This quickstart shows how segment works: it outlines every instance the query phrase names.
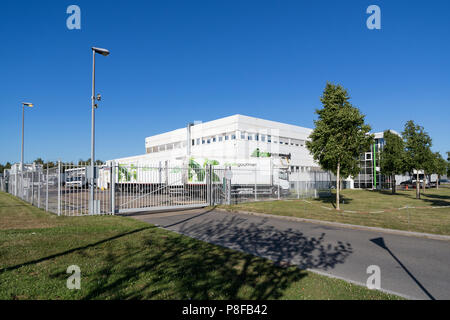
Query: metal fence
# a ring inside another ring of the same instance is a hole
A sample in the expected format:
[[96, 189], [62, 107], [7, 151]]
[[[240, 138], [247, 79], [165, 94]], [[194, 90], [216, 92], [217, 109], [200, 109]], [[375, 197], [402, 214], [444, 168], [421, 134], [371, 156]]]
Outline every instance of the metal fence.
[[288, 171], [277, 168], [266, 170], [255, 168], [242, 169], [228, 168], [221, 169], [213, 168], [213, 179], [219, 182], [214, 184], [214, 197], [215, 204], [233, 204], [245, 202], [293, 199], [316, 198], [331, 195], [331, 190], [333, 183], [332, 178], [328, 173], [320, 172], [307, 172], [300, 174], [290, 174]]
[[94, 185], [93, 192], [93, 201], [90, 201], [88, 179], [89, 166], [70, 165], [58, 163], [57, 167], [45, 167], [37, 165], [31, 168], [27, 167], [24, 171], [10, 172], [8, 178], [6, 191], [15, 196], [37, 207], [59, 215], [74, 216], [78, 216], [92, 214], [111, 214], [110, 193]]
[[110, 189], [114, 190], [115, 211], [119, 213], [130, 213], [142, 211], [161, 210], [167, 210], [171, 209], [203, 207], [211, 204], [210, 183], [211, 168], [196, 168], [180, 167], [158, 166], [159, 167], [149, 166], [119, 165], [101, 167], [98, 181], [101, 188]]
[[308, 198], [313, 198], [330, 195], [330, 189], [333, 183], [329, 174], [313, 172], [290, 176], [286, 170], [279, 169], [263, 170], [256, 168], [220, 168], [211, 166], [201, 167], [173, 167], [161, 166], [157, 167], [128, 165], [109, 163], [109, 165], [95, 166], [93, 174], [93, 189], [89, 188], [92, 174], [90, 166], [82, 165], [70, 165], [58, 163], [56, 167], [29, 166], [22, 172], [10, 172], [6, 179], [0, 179], [0, 188], [26, 201], [35, 206], [60, 215], [74, 216], [140, 212], [202, 207], [221, 204], [233, 204], [242, 202]]

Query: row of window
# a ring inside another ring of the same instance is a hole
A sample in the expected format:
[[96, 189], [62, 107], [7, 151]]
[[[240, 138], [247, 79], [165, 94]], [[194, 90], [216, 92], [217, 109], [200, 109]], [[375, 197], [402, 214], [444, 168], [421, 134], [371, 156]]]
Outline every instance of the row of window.
[[180, 142], [179, 142], [167, 144], [151, 147], [147, 147], [146, 149], [146, 153], [154, 153], [162, 151], [172, 150], [174, 149], [185, 148], [186, 146], [186, 142], [184, 141]]
[[236, 134], [228, 134], [230, 135], [226, 135], [214, 136], [206, 138], [202, 138], [192, 139], [191, 143], [193, 145], [191, 146], [203, 144], [208, 144], [216, 142], [228, 141], [229, 140], [235, 140], [236, 138]]
[[[285, 138], [274, 138], [273, 140], [271, 135], [260, 134], [256, 133], [255, 134], [251, 133], [241, 132], [239, 136], [240, 140], [255, 141], [259, 141], [269, 143], [276, 143], [300, 147], [305, 147], [305, 141]], [[220, 135], [200, 138], [196, 138], [191, 140], [191, 145], [193, 146], [207, 144], [232, 140], [236, 140], [238, 137], [236, 133], [229, 133]], [[164, 151], [186, 147], [186, 143], [184, 140], [179, 142], [167, 144], [151, 147], [146, 148], [146, 153], [153, 153], [157, 152]]]
[[[289, 139], [285, 138], [281, 138], [277, 141], [275, 137], [272, 141], [272, 136], [263, 134], [254, 133], [250, 133], [240, 132], [240, 140], [257, 141], [265, 142], [270, 143], [277, 143], [286, 145], [299, 146], [305, 146], [305, 140], [293, 140], [289, 141]], [[220, 142], [230, 140], [235, 140], [237, 137], [235, 133], [227, 134], [202, 138], [192, 139], [191, 144], [193, 146], [203, 144], [208, 144], [216, 142]]]
[[298, 166], [290, 166], [290, 172], [303, 172], [310, 171], [311, 169], [310, 167]]

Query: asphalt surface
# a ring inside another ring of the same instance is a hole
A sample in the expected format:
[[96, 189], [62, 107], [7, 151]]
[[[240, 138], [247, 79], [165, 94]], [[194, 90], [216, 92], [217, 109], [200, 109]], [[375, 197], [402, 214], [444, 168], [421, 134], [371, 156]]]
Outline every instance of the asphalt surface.
[[134, 218], [201, 240], [267, 258], [274, 261], [298, 265], [302, 269], [307, 269], [365, 285], [369, 276], [366, 269], [372, 265], [379, 266], [381, 275], [381, 289], [413, 299], [450, 299], [450, 241], [435, 240], [377, 232], [359, 230], [302, 222], [296, 222], [273, 218], [269, 218], [212, 210], [199, 209], [196, 210], [138, 215]]

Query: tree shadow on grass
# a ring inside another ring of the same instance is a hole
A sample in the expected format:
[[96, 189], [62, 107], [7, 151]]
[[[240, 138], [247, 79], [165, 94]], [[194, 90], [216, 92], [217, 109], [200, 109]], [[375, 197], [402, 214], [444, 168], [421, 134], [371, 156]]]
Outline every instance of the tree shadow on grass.
[[[193, 299], [197, 300], [210, 299], [276, 299], [281, 297], [284, 291], [297, 281], [305, 277], [306, 273], [298, 269], [314, 268], [326, 270], [344, 261], [353, 252], [349, 243], [326, 243], [324, 234], [309, 238], [298, 231], [290, 229], [281, 231], [265, 224], [265, 222], [245, 224], [247, 220], [233, 215], [222, 219], [203, 220], [197, 224], [183, 224], [179, 232], [192, 237], [237, 250], [231, 250], [172, 234], [166, 236], [150, 231], [138, 242], [129, 243], [126, 250], [120, 253], [114, 253], [105, 257], [105, 266], [98, 270], [91, 281], [98, 284], [85, 295], [84, 299], [110, 298], [129, 299]], [[272, 262], [257, 256], [269, 258]], [[106, 280], [104, 274], [109, 274]]]
[[40, 263], [49, 260], [63, 256], [73, 253], [78, 253], [82, 255], [84, 254], [84, 250], [89, 249], [119, 238], [123, 237], [149, 229], [154, 227], [148, 226], [150, 227], [146, 227], [134, 230], [116, 235], [115, 236], [100, 240], [96, 242], [64, 251], [59, 253], [54, 254], [44, 257], [8, 267], [0, 269], [0, 273], [14, 270], [18, 269], [22, 267]]
[[[443, 195], [439, 195], [425, 192], [424, 194], [421, 188], [420, 200], [421, 200], [432, 206], [446, 206], [450, 205], [450, 196]], [[412, 200], [416, 200], [415, 192], [415, 188], [413, 191], [407, 193], [405, 192], [397, 192], [393, 195], [391, 191], [383, 190], [379, 190], [375, 192], [385, 195], [401, 196]]]
[[[331, 205], [335, 210], [336, 206], [336, 198], [335, 194], [330, 195], [332, 196], [326, 197], [322, 197], [315, 199], [314, 200], [322, 204], [327, 205]], [[340, 197], [340, 203], [343, 204], [351, 204], [353, 200], [353, 199], [341, 194]]]
[[425, 193], [421, 199], [426, 202], [433, 206], [449, 206], [450, 204], [450, 196], [440, 195]]

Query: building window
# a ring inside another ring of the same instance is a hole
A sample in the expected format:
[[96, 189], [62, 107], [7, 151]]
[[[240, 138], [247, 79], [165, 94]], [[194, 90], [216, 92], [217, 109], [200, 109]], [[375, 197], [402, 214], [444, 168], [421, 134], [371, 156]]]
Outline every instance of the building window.
[[241, 134], [241, 139], [244, 140], [245, 140], [245, 134], [243, 131]]
[[369, 151], [369, 153], [366, 153], [365, 156], [365, 160], [372, 160], [372, 155]]
[[207, 143], [210, 144], [211, 140], [212, 139], [207, 139]]
[[252, 140], [252, 135], [250, 134], [248, 134], [248, 140]]
[[195, 144], [195, 140], [193, 138], [192, 140], [192, 146], [196, 145]]
[[197, 145], [201, 144], [200, 143], [200, 139], [198, 138], [196, 142]]
[[214, 142], [216, 142], [216, 137], [215, 137], [211, 140]]
[[202, 144], [205, 144], [205, 140], [202, 139]]
[[272, 142], [271, 137], [271, 135], [268, 135], [267, 137], [267, 141], [268, 143]]
[[257, 134], [255, 134], [255, 140], [258, 141], [259, 141], [259, 135]]
[[232, 134], [231, 137], [232, 140], [235, 140], [236, 139], [236, 135], [234, 134]]
[[229, 136], [227, 134], [225, 137], [225, 140], [229, 140]]
[[223, 138], [221, 137], [223, 136], [219, 136], [218, 139], [219, 142], [221, 142]]
[[261, 141], [264, 142], [265, 142], [265, 135], [261, 135]]

